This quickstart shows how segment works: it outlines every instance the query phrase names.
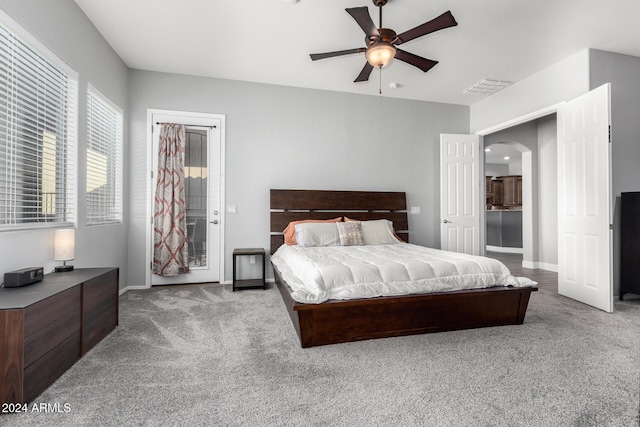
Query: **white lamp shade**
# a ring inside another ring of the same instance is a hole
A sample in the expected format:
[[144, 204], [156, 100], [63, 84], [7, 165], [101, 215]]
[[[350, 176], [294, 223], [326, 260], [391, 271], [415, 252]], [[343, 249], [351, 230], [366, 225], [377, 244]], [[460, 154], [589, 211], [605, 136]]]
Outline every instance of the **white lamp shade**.
[[61, 261], [66, 261], [74, 259], [75, 240], [75, 229], [56, 229], [54, 233], [54, 260]]

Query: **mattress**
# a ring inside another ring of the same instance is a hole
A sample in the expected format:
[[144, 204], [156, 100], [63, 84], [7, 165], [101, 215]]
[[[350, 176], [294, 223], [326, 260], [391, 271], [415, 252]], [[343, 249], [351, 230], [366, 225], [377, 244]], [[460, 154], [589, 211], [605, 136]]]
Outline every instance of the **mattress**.
[[291, 289], [293, 300], [302, 303], [320, 303], [330, 300], [342, 300], [439, 292], [500, 286], [526, 287], [538, 284], [526, 278], [512, 276], [508, 268], [498, 260], [429, 248], [406, 243], [383, 245], [305, 247], [282, 245], [270, 259]]

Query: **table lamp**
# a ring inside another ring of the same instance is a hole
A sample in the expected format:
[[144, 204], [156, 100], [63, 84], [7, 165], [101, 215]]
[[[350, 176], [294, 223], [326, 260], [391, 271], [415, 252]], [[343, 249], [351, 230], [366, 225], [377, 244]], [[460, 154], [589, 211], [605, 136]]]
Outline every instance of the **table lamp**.
[[66, 272], [71, 271], [74, 269], [73, 265], [67, 265], [66, 262], [74, 259], [75, 233], [75, 229], [56, 229], [54, 233], [54, 260], [63, 262], [63, 265], [55, 267], [54, 272]]

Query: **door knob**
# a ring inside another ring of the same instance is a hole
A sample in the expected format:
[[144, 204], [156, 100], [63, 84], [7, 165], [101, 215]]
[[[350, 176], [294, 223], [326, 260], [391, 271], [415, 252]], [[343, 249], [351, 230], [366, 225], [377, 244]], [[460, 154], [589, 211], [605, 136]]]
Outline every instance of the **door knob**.
[[211, 223], [216, 224], [218, 224], [219, 221], [218, 220], [214, 220], [212, 221], [211, 222]]
[[450, 223], [452, 222], [446, 219], [445, 219], [441, 221], [443, 222], [441, 223], [446, 223], [444, 224], [449, 223]]

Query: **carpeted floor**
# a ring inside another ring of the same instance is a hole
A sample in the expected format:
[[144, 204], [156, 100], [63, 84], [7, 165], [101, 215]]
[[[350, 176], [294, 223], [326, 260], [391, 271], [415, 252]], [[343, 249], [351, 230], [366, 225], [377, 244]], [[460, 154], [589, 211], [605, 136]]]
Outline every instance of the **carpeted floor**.
[[276, 288], [231, 293], [230, 286], [211, 285], [162, 288], [128, 292], [121, 297], [119, 327], [34, 402], [68, 404], [68, 412], [49, 413], [35, 412], [0, 416], [0, 424], [13, 426], [54, 425], [100, 426], [159, 425], [267, 426], [272, 425], [307, 426], [638, 426], [640, 418], [640, 302], [617, 303], [615, 314], [603, 313], [544, 289], [532, 295], [524, 325], [422, 335], [302, 349]]

